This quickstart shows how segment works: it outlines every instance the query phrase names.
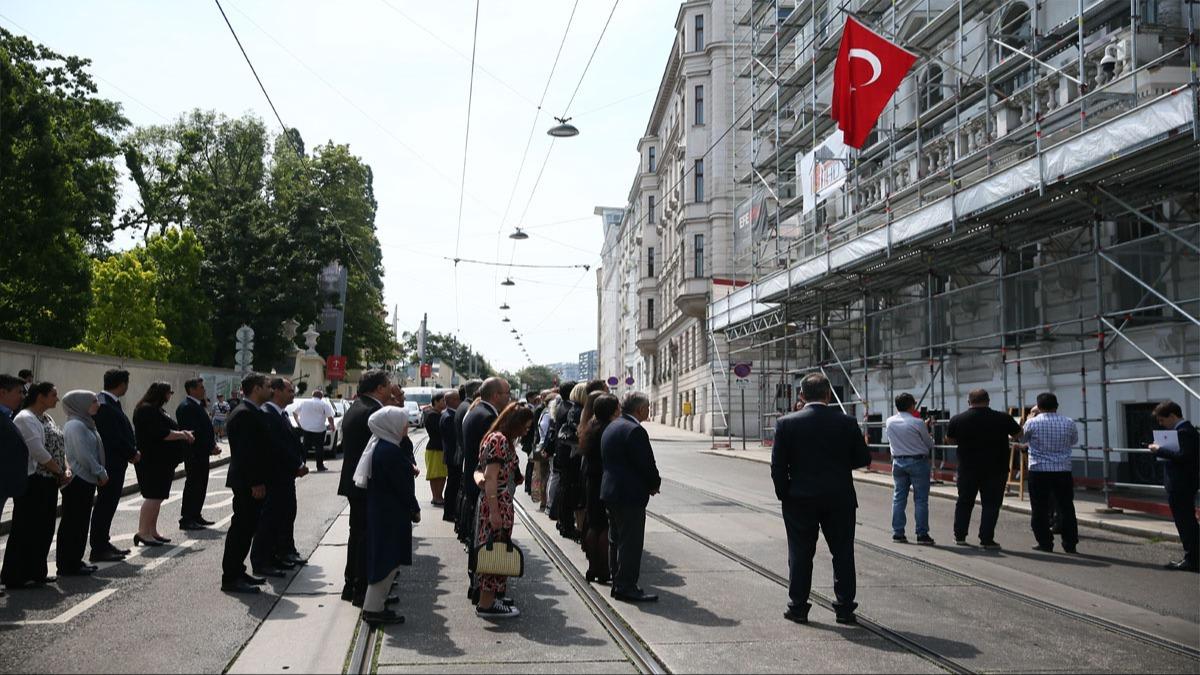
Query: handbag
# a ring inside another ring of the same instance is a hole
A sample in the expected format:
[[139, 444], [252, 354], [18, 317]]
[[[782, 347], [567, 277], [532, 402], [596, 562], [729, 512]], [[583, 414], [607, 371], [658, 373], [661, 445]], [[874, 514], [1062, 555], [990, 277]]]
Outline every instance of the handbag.
[[522, 550], [515, 544], [511, 542], [496, 542], [489, 536], [487, 542], [476, 549], [474, 559], [474, 572], [478, 574], [511, 577], [522, 577], [524, 572], [524, 559]]

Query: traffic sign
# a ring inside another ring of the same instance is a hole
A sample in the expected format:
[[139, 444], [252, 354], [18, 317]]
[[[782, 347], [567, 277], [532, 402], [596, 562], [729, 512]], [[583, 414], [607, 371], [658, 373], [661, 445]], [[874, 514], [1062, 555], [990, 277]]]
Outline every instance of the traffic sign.
[[619, 381], [617, 377], [613, 376], [607, 379], [607, 383], [610, 387], [619, 385]]
[[326, 378], [330, 380], [341, 380], [346, 376], [347, 361], [347, 357], [331, 355], [327, 357], [326, 366]]
[[625, 380], [625, 384], [628, 386], [632, 386], [633, 385], [635, 380], [632, 376], [628, 376]]
[[744, 379], [749, 377], [751, 370], [751, 362], [740, 362], [733, 365], [733, 372], [736, 377]]
[[428, 363], [422, 363], [420, 367], [420, 378], [430, 378], [432, 375], [432, 365]]

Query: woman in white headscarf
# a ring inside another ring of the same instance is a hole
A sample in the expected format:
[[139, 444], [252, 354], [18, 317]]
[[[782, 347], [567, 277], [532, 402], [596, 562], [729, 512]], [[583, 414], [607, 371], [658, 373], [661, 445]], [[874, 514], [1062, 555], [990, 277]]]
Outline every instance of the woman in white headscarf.
[[401, 566], [412, 564], [412, 525], [420, 520], [420, 508], [416, 495], [415, 478], [420, 472], [416, 465], [413, 445], [408, 436], [409, 416], [402, 407], [386, 406], [371, 415], [367, 422], [372, 435], [354, 474], [355, 484], [367, 489], [367, 562], [368, 586], [363, 607], [363, 618], [372, 625], [404, 623], [403, 616], [387, 608], [391, 586]]
[[65, 456], [74, 478], [62, 489], [62, 515], [58, 529], [56, 561], [59, 576], [86, 575], [96, 571], [96, 566], [83, 563], [83, 556], [96, 488], [108, 483], [103, 444], [92, 417], [99, 409], [99, 401], [94, 391], [74, 390], [62, 397], [61, 403], [68, 420], [63, 428], [65, 443]]

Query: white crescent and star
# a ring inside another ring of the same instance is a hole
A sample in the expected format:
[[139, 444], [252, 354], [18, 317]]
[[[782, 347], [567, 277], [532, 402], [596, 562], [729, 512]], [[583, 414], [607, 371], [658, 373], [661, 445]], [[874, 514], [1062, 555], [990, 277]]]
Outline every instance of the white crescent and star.
[[866, 49], [858, 48], [853, 48], [849, 50], [848, 58], [851, 59], [859, 58], [867, 62], [872, 68], [872, 77], [866, 82], [856, 86], [863, 87], [873, 84], [879, 78], [882, 72], [882, 65], [879, 58], [872, 52]]

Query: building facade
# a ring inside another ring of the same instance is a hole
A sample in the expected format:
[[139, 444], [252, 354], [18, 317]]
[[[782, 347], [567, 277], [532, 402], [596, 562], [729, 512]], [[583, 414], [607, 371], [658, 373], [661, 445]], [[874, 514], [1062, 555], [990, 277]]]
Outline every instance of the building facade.
[[598, 350], [591, 350], [579, 353], [579, 359], [578, 364], [580, 380], [589, 380], [597, 378], [598, 366]]
[[[786, 392], [805, 371], [822, 370], [834, 381], [841, 405], [870, 427], [875, 450], [887, 450], [878, 430], [896, 393], [910, 391], [940, 421], [963, 409], [969, 389], [990, 389], [994, 406], [1020, 413], [1040, 391], [1057, 391], [1063, 413], [1080, 420], [1075, 473], [1114, 495], [1125, 483], [1161, 483], [1161, 468], [1140, 448], [1152, 427], [1148, 412], [1158, 400], [1174, 399], [1192, 419], [1200, 413], [1200, 136], [1197, 131], [1196, 28], [1200, 6], [1176, 0], [1026, 2], [1022, 0], [861, 0], [839, 3], [868, 26], [920, 56], [861, 151], [847, 150], [829, 115], [834, 65], [845, 15], [826, 1], [738, 0], [733, 11], [737, 153], [747, 157], [735, 181], [738, 206], [733, 275], [750, 283], [709, 304], [709, 328], [731, 340], [733, 358], [772, 359], [776, 365], [762, 389]], [[953, 448], [939, 446], [938, 463], [953, 466]]]
[[560, 383], [568, 381], [580, 381], [580, 371], [578, 362], [561, 362], [549, 364], [546, 367], [557, 374]]

